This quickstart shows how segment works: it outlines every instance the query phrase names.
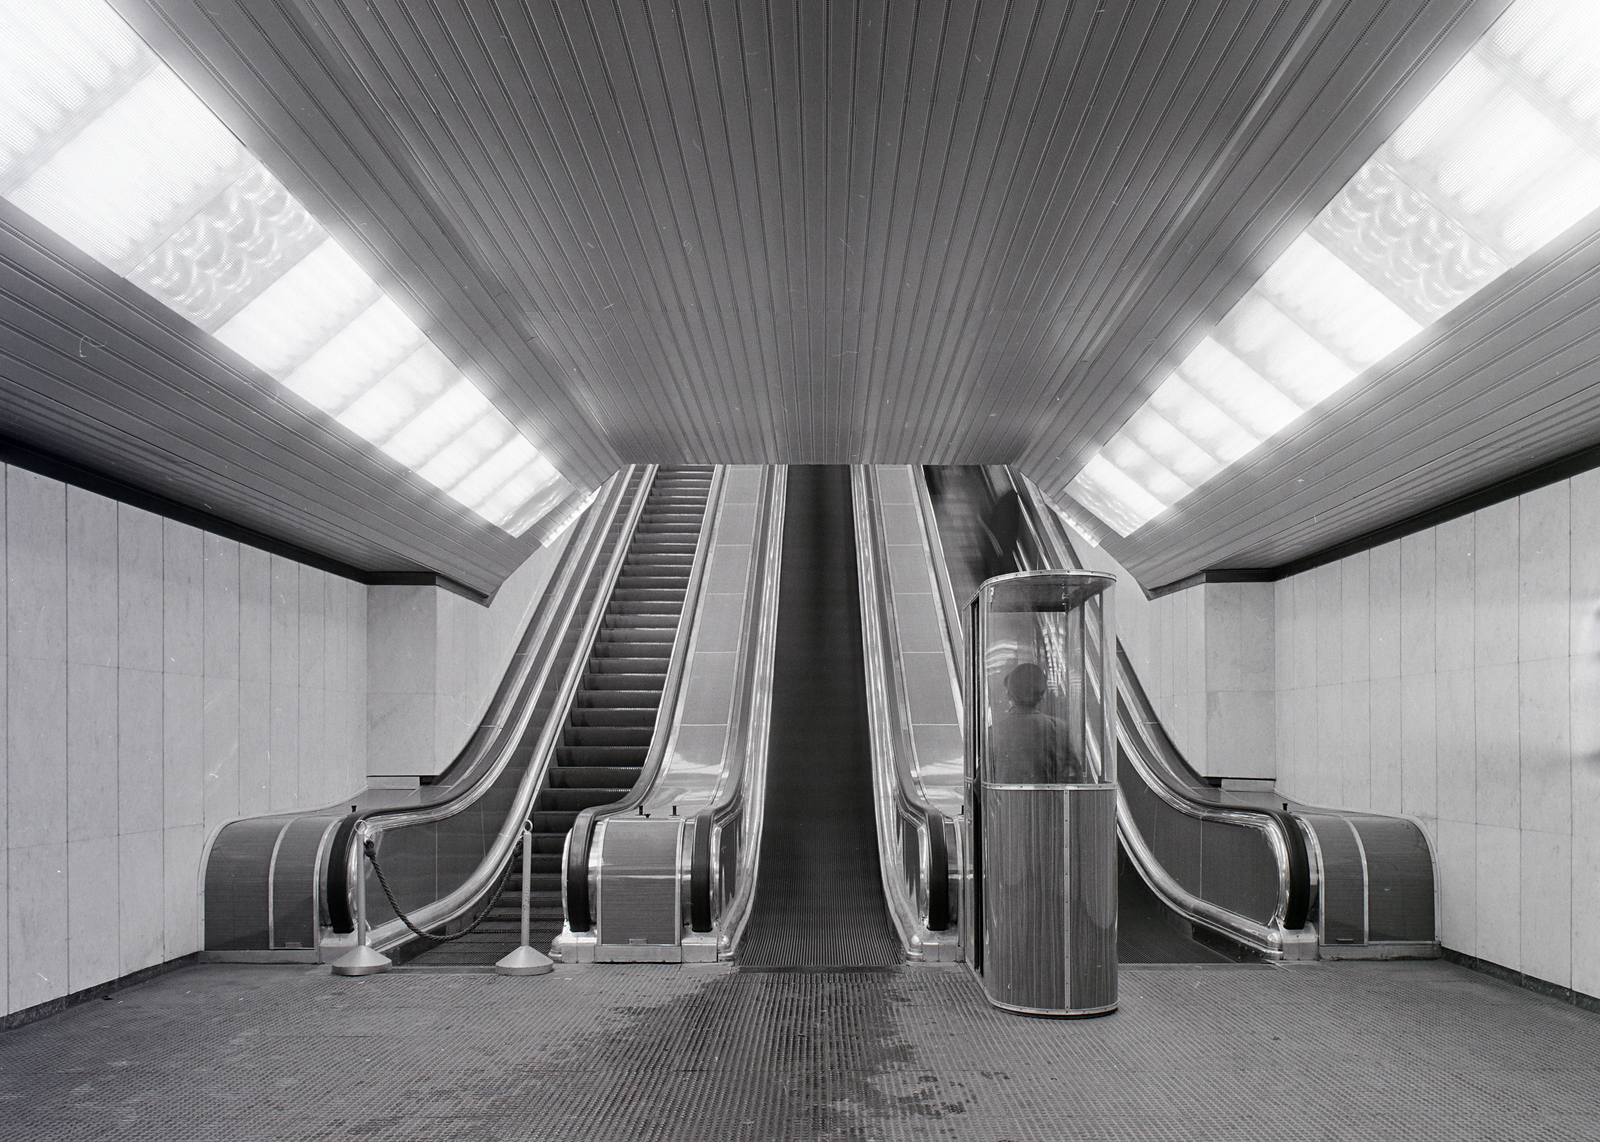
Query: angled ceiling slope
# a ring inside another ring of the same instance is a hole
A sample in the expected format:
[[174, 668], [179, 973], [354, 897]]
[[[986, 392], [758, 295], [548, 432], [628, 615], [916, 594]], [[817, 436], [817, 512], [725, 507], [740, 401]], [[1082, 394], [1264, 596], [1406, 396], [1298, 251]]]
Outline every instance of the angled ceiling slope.
[[[1227, 308], [1504, 6], [1499, 0], [1416, 0], [1378, 5], [1312, 0], [1194, 0], [1170, 4], [826, 2], [617, 5], [584, 0], [369, 5], [331, 0], [116, 0], [120, 11], [387, 288], [410, 301], [420, 323], [578, 487], [591, 487], [623, 461], [1017, 462], [1046, 489], [1059, 488], [1136, 407], [1201, 326]], [[1220, 521], [1162, 537], [1160, 576], [1215, 564]], [[1252, 483], [1258, 515], [1283, 490]], [[1313, 417], [1297, 450], [1335, 430]], [[1294, 532], [1299, 545], [1329, 542], [1315, 523]], [[1133, 566], [1154, 551], [1138, 535], [1124, 554]]]

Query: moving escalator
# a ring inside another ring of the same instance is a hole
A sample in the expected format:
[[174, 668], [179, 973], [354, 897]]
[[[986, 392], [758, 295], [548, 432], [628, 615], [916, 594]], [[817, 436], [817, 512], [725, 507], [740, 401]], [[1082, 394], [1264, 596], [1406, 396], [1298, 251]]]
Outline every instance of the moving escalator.
[[[1433, 866], [1426, 838], [1414, 822], [1394, 816], [1306, 806], [1274, 793], [1234, 793], [1194, 772], [1164, 731], [1127, 655], [1118, 645], [1116, 691], [1118, 722], [1123, 956], [1128, 961], [1178, 954], [1169, 933], [1193, 932], [1190, 949], [1198, 961], [1217, 953], [1274, 958], [1335, 958], [1437, 955]], [[1006, 468], [946, 467], [924, 470], [919, 490], [929, 516], [930, 550], [951, 618], [982, 579], [1006, 571], [1082, 567], [1061, 520], [1028, 482]], [[962, 640], [955, 620], [950, 622], [952, 643]]]
[[547, 945], [562, 926], [562, 857], [567, 831], [576, 819], [630, 796], [652, 777], [646, 763], [652, 743], [674, 711], [668, 678], [687, 654], [695, 572], [723, 477], [710, 466], [676, 468], [634, 467], [613, 477], [577, 525], [539, 604], [529, 617], [503, 678], [479, 725], [452, 766], [403, 805], [375, 803], [370, 796], [319, 812], [251, 818], [223, 828], [209, 854], [205, 884], [207, 954], [228, 959], [332, 959], [353, 940], [363, 897], [372, 947], [429, 963], [491, 963], [518, 942], [522, 862], [513, 860], [526, 829], [531, 852], [534, 943]]
[[[582, 809], [614, 804], [627, 797], [642, 777], [658, 721], [663, 691], [677, 636], [714, 476], [710, 466], [660, 468], [654, 477], [613, 588], [531, 818], [530, 946], [548, 949], [562, 930], [561, 863], [567, 836]], [[476, 930], [448, 943], [414, 940], [405, 959], [416, 964], [494, 964], [520, 941], [522, 871], [514, 861], [501, 891]]]

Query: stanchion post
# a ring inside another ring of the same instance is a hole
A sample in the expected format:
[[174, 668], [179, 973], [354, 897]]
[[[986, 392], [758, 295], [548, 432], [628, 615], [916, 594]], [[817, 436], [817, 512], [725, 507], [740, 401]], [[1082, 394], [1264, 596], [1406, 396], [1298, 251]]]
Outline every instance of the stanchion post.
[[495, 973], [505, 975], [538, 975], [553, 972], [553, 961], [530, 946], [531, 924], [531, 860], [532, 828], [531, 819], [524, 821], [521, 842], [522, 848], [521, 919], [521, 941], [520, 946], [495, 964]]
[[[358, 857], [356, 873], [356, 946], [332, 965], [333, 974], [348, 976], [364, 976], [387, 971], [393, 966], [391, 959], [369, 946], [370, 931], [368, 926], [366, 896], [366, 861]], [[360, 851], [365, 857], [367, 840], [364, 830], [358, 828], [353, 838], [361, 847]]]

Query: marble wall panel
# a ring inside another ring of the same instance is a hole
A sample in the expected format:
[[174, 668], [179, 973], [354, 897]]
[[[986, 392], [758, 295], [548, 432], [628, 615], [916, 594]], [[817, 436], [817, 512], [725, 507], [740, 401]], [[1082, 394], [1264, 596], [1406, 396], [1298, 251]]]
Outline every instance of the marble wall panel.
[[267, 552], [241, 545], [238, 550], [238, 588], [239, 600], [238, 623], [238, 677], [242, 680], [265, 682], [271, 678], [271, 646], [272, 630], [271, 607], [271, 557]]
[[1518, 674], [1519, 697], [1518, 714], [1519, 793], [1521, 828], [1561, 835], [1572, 831], [1572, 754], [1568, 681], [1569, 665], [1566, 659], [1542, 659], [1520, 663]]
[[1369, 807], [1375, 811], [1398, 814], [1404, 812], [1401, 709], [1402, 695], [1397, 678], [1374, 679], [1369, 688], [1370, 748], [1369, 780], [1370, 784]]
[[240, 575], [241, 548], [238, 543], [215, 535], [203, 535], [204, 649], [204, 675], [216, 679], [237, 679], [240, 675], [240, 644], [241, 622]]
[[52, 843], [24, 845], [13, 844], [7, 851], [8, 921], [8, 1000], [13, 1009], [30, 1008], [69, 991], [68, 931], [68, 846], [64, 840]]
[[1520, 885], [1518, 891], [1520, 918], [1520, 969], [1540, 979], [1564, 986], [1571, 986], [1572, 968], [1572, 842], [1570, 836], [1523, 829], [1520, 833]]
[[199, 825], [204, 821], [204, 678], [198, 675], [168, 673], [163, 680], [163, 827], [169, 829]]
[[287, 558], [277, 555], [270, 555], [270, 677], [275, 687], [293, 687], [299, 684], [299, 612], [300, 566]]
[[1437, 717], [1435, 696], [1436, 678], [1432, 673], [1404, 676], [1400, 682], [1401, 786], [1401, 809], [1405, 814], [1431, 819], [1438, 817], [1437, 782]]
[[1564, 659], [1570, 652], [1570, 616], [1572, 595], [1571, 508], [1570, 483], [1563, 481], [1524, 495], [1519, 499], [1518, 604], [1518, 660]]
[[119, 889], [120, 973], [127, 974], [160, 963], [165, 959], [165, 904], [164, 835], [161, 829], [123, 834], [119, 839], [118, 881]]
[[67, 655], [69, 662], [114, 668], [118, 662], [118, 505], [113, 501], [75, 487], [66, 488], [67, 565]]
[[66, 512], [65, 486], [60, 482], [15, 468], [7, 468], [5, 486], [7, 529], [7, 653], [9, 657], [48, 661], [64, 661], [67, 635]]
[[271, 809], [272, 765], [270, 740], [271, 712], [271, 686], [266, 680], [243, 680], [239, 681], [238, 726], [238, 814], [246, 816], [266, 813]]
[[1506, 967], [1521, 971], [1522, 902], [1521, 897], [1522, 876], [1520, 868], [1522, 837], [1519, 829], [1479, 823], [1477, 827], [1476, 858], [1476, 940], [1474, 954]]
[[1369, 551], [1368, 579], [1369, 597], [1369, 632], [1368, 637], [1369, 677], [1376, 679], [1398, 678], [1401, 673], [1401, 544], [1394, 541]]
[[68, 845], [67, 908], [68, 970], [67, 991], [78, 991], [116, 978], [120, 975], [119, 890], [118, 868], [120, 839], [113, 835], [78, 839]]
[[118, 779], [118, 683], [116, 667], [71, 661], [67, 667], [66, 764], [68, 841], [116, 836], [119, 830]]
[[173, 959], [199, 950], [202, 942], [200, 919], [202, 874], [201, 860], [206, 834], [204, 825], [197, 824], [163, 830], [163, 868], [162, 903], [164, 919], [163, 930], [163, 957]]
[[1477, 932], [1477, 825], [1470, 821], [1459, 821], [1441, 816], [1437, 822], [1435, 855], [1440, 898], [1439, 909], [1441, 926], [1440, 937], [1444, 946], [1473, 955], [1478, 955]]
[[1435, 590], [1436, 586], [1435, 537], [1432, 529], [1405, 536], [1400, 542], [1401, 555], [1400, 574], [1401, 604], [1400, 608], [1401, 674], [1411, 676], [1433, 673], [1436, 668]]
[[163, 675], [153, 671], [123, 669], [118, 671], [118, 769], [119, 829], [123, 834], [156, 830], [162, 828], [164, 788]]
[[1501, 665], [1517, 661], [1518, 643], [1517, 617], [1519, 590], [1519, 505], [1517, 500], [1508, 500], [1476, 512], [1473, 559], [1474, 615], [1474, 663], [1480, 666]]
[[1346, 683], [1361, 681], [1370, 677], [1369, 639], [1370, 635], [1370, 555], [1364, 551], [1333, 564], [1340, 570], [1340, 670], [1339, 681]]
[[1600, 995], [1600, 824], [1591, 831], [1575, 831], [1572, 837], [1571, 904], [1572, 921], [1570, 955], [1572, 989], [1591, 995]]
[[207, 675], [204, 680], [204, 706], [202, 743], [204, 774], [204, 822], [213, 829], [240, 814], [241, 798], [240, 743], [240, 682], [234, 677]]
[[329, 575], [318, 569], [301, 565], [299, 571], [298, 604], [295, 619], [298, 631], [297, 661], [298, 667], [298, 685], [304, 690], [322, 690], [326, 684], [325, 653], [326, 594]]
[[62, 659], [50, 661], [12, 655], [7, 657], [7, 747], [6, 792], [9, 820], [7, 844], [16, 847], [64, 843], [67, 839], [67, 663]]
[[1476, 723], [1474, 678], [1471, 669], [1440, 671], [1435, 677], [1436, 746], [1438, 811], [1440, 818], [1466, 822], [1475, 820], [1477, 805]]
[[197, 529], [166, 519], [163, 523], [163, 636], [164, 670], [170, 673], [198, 676], [204, 671], [204, 569], [203, 536]]
[[118, 506], [118, 563], [117, 592], [119, 617], [118, 634], [119, 665], [124, 669], [159, 671], [163, 668], [163, 520], [153, 514], [123, 504]]
[[1481, 823], [1516, 828], [1521, 818], [1520, 791], [1521, 787], [1518, 666], [1514, 663], [1497, 662], [1479, 668], [1473, 675], [1474, 691], [1475, 738], [1473, 755], [1476, 764], [1475, 785], [1477, 803], [1475, 819]]
[[1473, 555], [1475, 539], [1474, 517], [1469, 515], [1448, 522], [1435, 529], [1435, 563], [1436, 569], [1435, 624], [1436, 667], [1440, 672], [1470, 669], [1475, 663], [1475, 644], [1474, 603], [1476, 591]]

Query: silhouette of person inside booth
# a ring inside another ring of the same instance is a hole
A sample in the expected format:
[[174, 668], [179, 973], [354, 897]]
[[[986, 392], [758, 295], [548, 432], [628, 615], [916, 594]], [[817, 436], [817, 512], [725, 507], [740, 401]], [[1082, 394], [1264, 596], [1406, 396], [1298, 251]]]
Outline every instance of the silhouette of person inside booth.
[[993, 784], [1073, 784], [1085, 781], [1082, 762], [1071, 749], [1069, 731], [1065, 722], [1037, 709], [1049, 690], [1047, 677], [1039, 664], [1024, 661], [1007, 672], [1004, 682], [1009, 701], [1008, 711], [991, 724], [988, 740], [989, 781]]

